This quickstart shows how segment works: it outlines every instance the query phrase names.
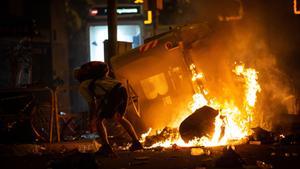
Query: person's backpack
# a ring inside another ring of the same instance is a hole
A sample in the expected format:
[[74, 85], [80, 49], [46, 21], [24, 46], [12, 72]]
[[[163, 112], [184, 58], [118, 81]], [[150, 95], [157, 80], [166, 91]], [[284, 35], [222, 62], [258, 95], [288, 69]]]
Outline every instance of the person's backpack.
[[87, 63], [86, 63], [80, 66], [80, 68], [76, 69], [74, 73], [75, 73], [75, 78], [80, 82], [90, 79], [95, 79], [104, 77], [107, 73], [109, 71], [108, 66], [106, 63], [99, 61], [92, 61]]
[[[112, 84], [111, 90], [108, 90], [103, 87], [104, 86], [98, 85], [98, 87], [99, 87], [106, 93], [101, 97], [104, 98], [106, 99], [111, 97], [111, 92], [117, 88], [118, 88], [123, 85], [119, 82], [117, 84], [116, 82], [113, 86]], [[97, 79], [93, 79], [88, 86], [89, 92], [93, 94], [93, 96], [97, 97], [96, 98], [98, 97], [96, 93], [95, 92], [96, 85], [95, 84]]]

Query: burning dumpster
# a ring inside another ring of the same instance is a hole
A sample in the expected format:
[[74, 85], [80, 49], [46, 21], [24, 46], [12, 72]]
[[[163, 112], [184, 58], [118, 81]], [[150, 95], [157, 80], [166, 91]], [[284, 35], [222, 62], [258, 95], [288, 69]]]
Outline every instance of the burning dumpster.
[[[141, 107], [140, 116], [146, 126], [157, 131], [156, 136], [152, 136], [147, 137], [148, 132], [143, 135], [145, 142], [149, 147], [158, 146], [169, 147], [175, 144], [179, 146], [193, 146], [197, 145], [206, 146], [213, 146], [230, 144], [240, 141], [251, 134], [251, 126], [253, 127], [254, 111], [256, 100], [256, 95], [261, 89], [257, 80], [258, 78], [256, 70], [242, 63], [238, 63], [228, 59], [225, 63], [219, 63], [223, 61], [216, 53], [227, 51], [225, 50], [208, 50], [209, 45], [215, 47], [217, 37], [204, 25], [192, 25], [177, 28], [165, 33], [152, 38], [145, 44], [124, 54], [112, 58], [111, 63], [116, 76], [120, 80], [125, 81], [139, 98]], [[174, 128], [177, 130], [169, 129], [168, 127]], [[227, 47], [221, 44], [223, 48]]]
[[199, 39], [208, 33], [208, 29], [203, 25], [192, 25], [194, 26], [189, 26], [178, 28], [152, 38], [149, 42], [122, 55], [114, 57], [111, 61], [113, 69], [117, 78], [121, 80], [128, 81], [139, 97], [141, 106], [141, 117], [147, 126], [154, 128], [162, 128], [166, 126], [173, 126], [169, 123], [178, 118], [180, 111], [187, 111], [186, 106], [194, 93], [193, 85], [191, 82], [191, 73], [189, 69], [189, 61], [185, 54], [185, 48], [192, 44], [197, 39]]

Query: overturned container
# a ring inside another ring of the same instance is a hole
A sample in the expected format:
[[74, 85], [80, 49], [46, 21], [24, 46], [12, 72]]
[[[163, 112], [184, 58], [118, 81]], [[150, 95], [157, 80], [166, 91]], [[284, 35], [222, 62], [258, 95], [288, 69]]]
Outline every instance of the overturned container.
[[165, 126], [176, 127], [179, 126], [172, 126], [171, 122], [182, 114], [182, 111], [188, 111], [187, 106], [191, 99], [194, 92], [194, 87], [191, 80], [191, 74], [189, 67], [192, 63], [191, 59], [188, 55], [188, 51], [192, 48], [193, 43], [206, 36], [209, 32], [208, 26], [204, 25], [194, 25], [179, 27], [168, 32], [155, 36], [150, 39], [143, 45], [137, 48], [131, 50], [124, 54], [116, 56], [111, 59], [111, 64], [117, 78], [127, 85], [128, 92], [130, 96], [131, 102], [134, 103], [138, 100], [140, 106], [140, 110], [137, 109], [137, 105], [133, 104], [133, 108], [148, 128], [149, 127], [156, 129], [164, 128]]

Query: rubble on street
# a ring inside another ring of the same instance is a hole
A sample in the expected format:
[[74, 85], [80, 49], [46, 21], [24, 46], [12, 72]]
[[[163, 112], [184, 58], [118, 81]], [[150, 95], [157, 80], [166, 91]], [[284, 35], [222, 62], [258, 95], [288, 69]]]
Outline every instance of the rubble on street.
[[299, 163], [300, 147], [299, 145], [278, 145], [270, 144], [258, 145], [244, 144], [231, 147], [232, 146], [206, 147], [183, 147], [175, 149], [173, 148], [165, 148], [161, 149], [157, 148], [147, 149], [136, 152], [131, 152], [127, 150], [116, 150], [117, 157], [113, 158], [103, 157], [98, 155], [93, 152], [81, 152], [77, 149], [66, 149], [63, 151], [54, 151], [51, 153], [45, 153], [47, 150], [43, 149], [44, 153], [32, 153], [25, 154], [22, 156], [16, 156], [12, 154], [5, 154], [1, 153], [1, 168], [4, 169], [12, 168], [37, 169], [50, 169], [48, 168], [57, 169], [62, 168], [79, 169], [88, 167], [92, 169], [95, 168], [104, 169], [119, 169], [124, 168], [128, 169], [132, 168], [139, 169], [151, 169], [155, 168], [162, 169], [180, 169], [184, 168], [188, 169], [205, 168], [278, 168], [298, 168]]

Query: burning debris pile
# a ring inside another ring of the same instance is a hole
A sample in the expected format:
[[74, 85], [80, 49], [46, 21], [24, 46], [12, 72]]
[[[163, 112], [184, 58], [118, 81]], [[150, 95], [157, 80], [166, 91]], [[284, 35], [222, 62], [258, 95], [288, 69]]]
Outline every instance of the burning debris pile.
[[[210, 97], [208, 91], [201, 87], [197, 86], [196, 82], [204, 78], [203, 74], [196, 74], [197, 72], [193, 70], [193, 81], [196, 87], [199, 92], [194, 95], [194, 102], [191, 106], [192, 113], [184, 115], [186, 118], [178, 125], [179, 131], [177, 128], [173, 129], [166, 127], [161, 132], [157, 132], [156, 135], [146, 136], [144, 142], [146, 147], [153, 147], [157, 146], [168, 147], [175, 145], [186, 147], [191, 146], [214, 146], [238, 143], [240, 141], [251, 134], [251, 123], [253, 120], [253, 113], [256, 100], [256, 93], [260, 91], [260, 87], [257, 81], [257, 72], [251, 68], [245, 68], [244, 65], [237, 65], [233, 71], [237, 76], [241, 76], [242, 81], [244, 84], [244, 90], [245, 92], [243, 101], [241, 106], [237, 106], [233, 101], [218, 102], [216, 98]], [[194, 70], [195, 70], [193, 65], [189, 67]]]
[[177, 129], [175, 128], [166, 127], [161, 131], [157, 132], [157, 134], [155, 135], [145, 137], [145, 141], [144, 144], [146, 147], [150, 147], [154, 145], [159, 142], [167, 140], [170, 140], [171, 142], [177, 140], [179, 138], [179, 134]]
[[195, 138], [201, 138], [202, 136], [206, 136], [213, 132], [214, 130], [214, 125], [213, 127], [214, 120], [218, 114], [218, 111], [208, 106], [204, 106], [198, 109], [184, 120], [180, 125], [179, 130], [176, 128], [165, 127], [163, 130], [159, 131], [154, 135], [148, 136], [145, 137], [144, 144], [147, 147], [154, 147], [157, 145], [163, 144], [167, 142], [171, 143], [175, 142], [181, 138], [185, 143], [187, 143]]
[[[281, 74], [276, 63], [276, 59], [270, 50], [266, 41], [259, 30], [255, 31], [246, 29], [244, 26], [233, 28], [229, 25], [222, 25], [213, 31], [208, 26], [204, 25], [192, 25], [172, 30], [164, 35], [151, 38], [148, 43], [128, 53], [112, 59], [112, 65], [118, 78], [127, 79], [139, 95], [143, 108], [142, 120], [149, 127], [159, 131], [154, 134], [146, 132], [142, 137], [146, 147], [171, 147], [175, 145], [184, 147], [197, 146], [215, 146], [237, 144], [245, 141], [253, 132], [252, 128], [259, 127], [270, 130], [273, 125], [279, 111], [278, 106], [285, 107], [284, 98], [292, 98], [290, 90], [285, 90], [288, 85], [284, 86], [285, 78]], [[142, 50], [145, 46], [149, 45], [153, 39], [158, 39], [157, 45], [147, 51]], [[140, 70], [144, 74], [137, 74]], [[145, 67], [146, 64], [151, 66]]]

